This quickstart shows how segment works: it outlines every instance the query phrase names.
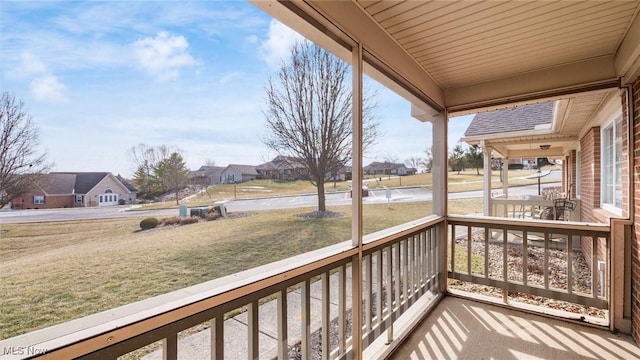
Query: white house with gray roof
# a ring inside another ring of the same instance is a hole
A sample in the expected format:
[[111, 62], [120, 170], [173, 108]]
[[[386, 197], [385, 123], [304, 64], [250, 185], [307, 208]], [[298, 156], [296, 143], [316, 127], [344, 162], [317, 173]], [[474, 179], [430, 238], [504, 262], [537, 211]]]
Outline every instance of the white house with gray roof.
[[259, 175], [256, 169], [256, 166], [248, 165], [230, 164], [222, 171], [221, 175], [222, 179], [222, 183], [238, 183], [256, 179]]

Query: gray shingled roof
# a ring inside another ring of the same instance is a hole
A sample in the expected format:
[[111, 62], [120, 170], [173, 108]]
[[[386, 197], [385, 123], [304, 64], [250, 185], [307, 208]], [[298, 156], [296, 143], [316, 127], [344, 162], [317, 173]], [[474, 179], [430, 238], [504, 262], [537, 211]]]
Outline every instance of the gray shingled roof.
[[363, 170], [367, 171], [380, 170], [395, 169], [408, 168], [403, 164], [399, 163], [381, 162], [373, 162], [363, 168]]
[[245, 165], [231, 164], [227, 167], [236, 169], [243, 175], [259, 175], [256, 170], [256, 166], [250, 165]]
[[134, 185], [120, 175], [117, 175], [116, 178], [131, 192], [137, 192], [137, 190]]
[[551, 124], [553, 119], [553, 102], [547, 102], [545, 103], [521, 106], [511, 109], [506, 109], [477, 114], [470, 124], [465, 133], [465, 137], [501, 133], [530, 130], [534, 130], [538, 125]]
[[294, 157], [281, 155], [278, 155], [272, 160], [266, 163], [261, 164], [256, 166], [256, 170], [261, 171], [268, 170], [287, 169], [306, 168], [306, 165], [300, 160]]
[[[108, 172], [53, 172], [46, 175], [45, 180], [41, 186], [44, 192], [50, 195], [83, 194], [87, 193], [109, 174]], [[115, 176], [130, 192], [137, 192], [134, 186], [127, 181], [123, 177]]]
[[192, 177], [207, 177], [218, 176], [226, 169], [225, 167], [209, 166], [201, 166], [200, 169], [193, 171], [190, 172]]
[[87, 193], [109, 174], [108, 172], [76, 172], [72, 173], [51, 173], [54, 174], [76, 174], [75, 191], [76, 194], [85, 194]]
[[76, 174], [64, 174], [52, 173], [45, 175], [41, 187], [44, 192], [48, 195], [64, 195], [73, 194], [76, 180]]

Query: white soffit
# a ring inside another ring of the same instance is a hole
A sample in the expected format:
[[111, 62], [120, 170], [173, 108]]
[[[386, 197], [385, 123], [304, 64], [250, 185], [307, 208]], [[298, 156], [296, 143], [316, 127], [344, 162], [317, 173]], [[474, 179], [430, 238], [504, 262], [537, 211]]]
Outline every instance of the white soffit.
[[459, 2], [439, 1], [368, 1], [357, 1], [367, 13], [399, 44], [406, 50], [445, 91], [447, 108], [453, 112], [512, 102], [521, 102], [527, 99], [549, 97], [581, 91], [616, 87], [618, 78], [627, 72], [637, 68], [640, 51], [640, 21], [638, 17], [639, 1], [522, 1], [512, 2], [490, 1], [463, 1]]
[[[304, 0], [288, 2], [250, 0], [292, 28], [309, 27], [295, 23], [321, 23], [327, 30], [324, 35], [334, 32], [348, 41], [361, 42], [366, 51], [417, 89], [435, 109], [446, 107], [451, 116], [475, 112], [479, 109], [492, 109], [511, 104], [524, 104], [546, 99], [557, 99], [578, 93], [617, 88], [627, 77], [640, 72], [640, 19], [640, 0], [620, 1], [485, 1], [380, 1], [365, 0], [323, 1]], [[292, 7], [300, 9], [285, 15], [281, 11]]]

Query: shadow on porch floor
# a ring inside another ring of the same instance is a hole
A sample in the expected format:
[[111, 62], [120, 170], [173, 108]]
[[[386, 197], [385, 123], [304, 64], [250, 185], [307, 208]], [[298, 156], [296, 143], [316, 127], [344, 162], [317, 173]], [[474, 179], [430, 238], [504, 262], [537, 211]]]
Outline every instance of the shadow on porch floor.
[[391, 359], [526, 359], [640, 359], [640, 349], [628, 335], [614, 335], [609, 331], [503, 308], [496, 306], [450, 296], [446, 296], [426, 319], [400, 347], [393, 355]]

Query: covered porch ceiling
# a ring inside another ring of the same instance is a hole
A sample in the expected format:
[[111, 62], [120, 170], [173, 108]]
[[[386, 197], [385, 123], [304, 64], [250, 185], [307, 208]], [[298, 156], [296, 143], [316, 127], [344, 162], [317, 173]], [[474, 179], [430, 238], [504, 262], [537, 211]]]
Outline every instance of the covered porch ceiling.
[[563, 120], [562, 138], [578, 136], [574, 127], [586, 123], [608, 95], [608, 90], [627, 85], [640, 75], [640, 1], [591, 1], [575, 2], [553, 1], [525, 1], [511, 2], [489, 1], [389, 1], [354, 0], [350, 1], [254, 1], [256, 5], [287, 25], [335, 52], [337, 47], [362, 43], [365, 49], [365, 60], [379, 69], [385, 69], [403, 82], [402, 86], [430, 107], [427, 113], [447, 109], [449, 117], [550, 100], [566, 101], [568, 111]]

